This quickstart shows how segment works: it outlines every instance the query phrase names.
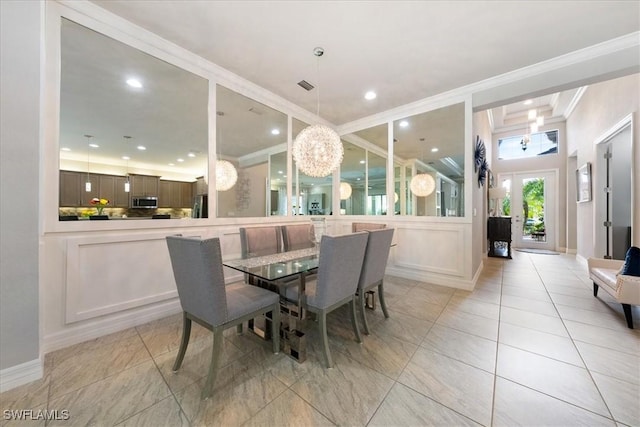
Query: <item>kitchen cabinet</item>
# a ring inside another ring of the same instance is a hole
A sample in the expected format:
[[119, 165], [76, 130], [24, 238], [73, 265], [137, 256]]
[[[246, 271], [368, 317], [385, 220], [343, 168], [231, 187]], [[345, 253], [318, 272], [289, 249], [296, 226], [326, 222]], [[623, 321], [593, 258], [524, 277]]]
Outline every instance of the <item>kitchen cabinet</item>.
[[126, 177], [100, 174], [89, 174], [89, 181], [92, 183], [90, 192], [86, 192], [85, 187], [87, 180], [86, 172], [60, 171], [59, 207], [91, 207], [90, 201], [94, 198], [104, 198], [109, 200], [109, 207], [114, 207], [129, 208], [129, 193], [124, 192], [124, 184], [126, 181]]
[[59, 207], [76, 207], [81, 206], [81, 184], [84, 191], [84, 183], [81, 178], [81, 174], [77, 172], [67, 171], [60, 171], [59, 182]]
[[112, 200], [112, 206], [120, 208], [128, 208], [130, 203], [129, 198], [130, 193], [125, 191], [125, 184], [129, 178], [122, 176], [114, 176], [115, 186], [115, 194]]
[[159, 176], [139, 175], [130, 174], [131, 186], [131, 195], [135, 197], [142, 196], [159, 196]]
[[161, 208], [188, 208], [192, 207], [193, 197], [192, 193], [193, 183], [179, 181], [159, 180], [159, 193], [158, 206]]
[[203, 176], [197, 178], [195, 186], [195, 195], [199, 195], [208, 194], [208, 185]]

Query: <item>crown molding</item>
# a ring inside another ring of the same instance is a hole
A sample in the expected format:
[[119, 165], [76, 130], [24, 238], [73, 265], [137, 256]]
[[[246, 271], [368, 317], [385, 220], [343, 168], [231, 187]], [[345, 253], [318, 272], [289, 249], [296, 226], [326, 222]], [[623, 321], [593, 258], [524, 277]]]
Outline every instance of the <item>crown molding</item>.
[[579, 102], [581, 98], [586, 91], [588, 87], [589, 86], [582, 86], [584, 87], [580, 87], [573, 97], [565, 110], [562, 114], [562, 115], [566, 121], [570, 116]]

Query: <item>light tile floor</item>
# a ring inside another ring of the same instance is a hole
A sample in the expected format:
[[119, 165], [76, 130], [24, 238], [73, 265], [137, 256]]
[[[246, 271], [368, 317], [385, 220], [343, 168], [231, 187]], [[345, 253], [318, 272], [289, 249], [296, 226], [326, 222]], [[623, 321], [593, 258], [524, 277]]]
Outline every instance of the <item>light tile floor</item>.
[[385, 320], [380, 310], [368, 311], [372, 333], [360, 344], [355, 343], [346, 309], [330, 315], [330, 344], [336, 368], [324, 370], [314, 322], [307, 322], [308, 358], [302, 365], [282, 354], [272, 355], [269, 344], [248, 333], [236, 335], [234, 328], [225, 333], [223, 366], [216, 382], [215, 398], [204, 401], [199, 399], [211, 352], [211, 334], [195, 325], [182, 369], [176, 374], [171, 372], [181, 334], [181, 315], [176, 315], [45, 355], [45, 378], [1, 394], [1, 409], [69, 410], [70, 420], [21, 422], [0, 419], [0, 425], [236, 426], [335, 425], [361, 426], [418, 425], [545, 425], [552, 426], [581, 425], [640, 426], [640, 310], [634, 308], [636, 330], [627, 329], [621, 309], [603, 290], [596, 300], [585, 269], [572, 256], [514, 253], [514, 260], [489, 258], [473, 293], [390, 276], [385, 285], [391, 318]]

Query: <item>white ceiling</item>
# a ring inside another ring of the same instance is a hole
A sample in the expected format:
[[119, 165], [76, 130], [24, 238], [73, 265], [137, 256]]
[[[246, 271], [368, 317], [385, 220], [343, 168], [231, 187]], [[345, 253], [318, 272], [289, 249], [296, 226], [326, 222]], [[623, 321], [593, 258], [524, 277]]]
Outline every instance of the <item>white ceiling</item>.
[[[549, 59], [640, 30], [640, 1], [265, 1], [140, 1], [96, 0], [96, 4], [247, 79], [312, 112], [316, 112], [316, 93], [305, 91], [296, 84], [304, 79], [321, 88], [320, 115], [332, 123], [338, 125]], [[369, 90], [375, 90], [379, 96], [373, 102], [364, 101], [363, 94]], [[325, 48], [325, 55], [318, 61], [312, 52], [317, 45]]]

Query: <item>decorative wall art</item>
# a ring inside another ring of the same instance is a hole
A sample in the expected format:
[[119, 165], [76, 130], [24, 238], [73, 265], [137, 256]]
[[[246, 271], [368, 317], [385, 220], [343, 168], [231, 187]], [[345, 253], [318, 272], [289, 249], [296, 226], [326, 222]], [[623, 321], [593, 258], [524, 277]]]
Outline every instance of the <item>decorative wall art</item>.
[[482, 164], [486, 159], [486, 150], [484, 142], [480, 138], [477, 134], [475, 145], [474, 154], [474, 169], [477, 173]]

